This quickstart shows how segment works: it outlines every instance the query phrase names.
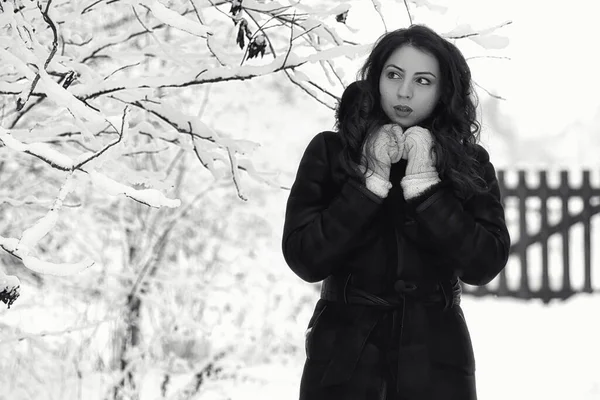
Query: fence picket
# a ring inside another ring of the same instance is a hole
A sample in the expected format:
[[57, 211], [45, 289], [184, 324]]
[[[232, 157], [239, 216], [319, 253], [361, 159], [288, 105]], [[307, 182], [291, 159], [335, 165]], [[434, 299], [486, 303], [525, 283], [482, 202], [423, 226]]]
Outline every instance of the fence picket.
[[582, 188], [583, 212], [584, 222], [583, 220], [584, 234], [584, 284], [583, 291], [587, 293], [593, 293], [591, 273], [591, 221], [592, 217], [591, 208], [592, 190], [590, 180], [590, 170], [584, 170], [583, 173]]
[[560, 172], [560, 184], [559, 189], [562, 208], [561, 215], [561, 223], [562, 249], [563, 270], [562, 293], [563, 296], [570, 296], [572, 290], [570, 282], [570, 259], [569, 255], [570, 251], [569, 240], [570, 236], [569, 209], [570, 190], [568, 176], [568, 171], [564, 170]]
[[[580, 187], [571, 187], [569, 183], [569, 173], [565, 170], [560, 170], [560, 182], [558, 187], [549, 187], [547, 170], [538, 171], [539, 183], [534, 187], [527, 185], [525, 170], [518, 170], [517, 184], [511, 188], [506, 185], [506, 170], [498, 170], [497, 175], [503, 206], [507, 209], [507, 198], [516, 198], [518, 210], [518, 238], [513, 238], [509, 253], [519, 258], [521, 275], [518, 290], [508, 289], [506, 268], [502, 271], [493, 283], [498, 282], [496, 289], [489, 285], [474, 287], [463, 284], [465, 294], [476, 296], [494, 295], [515, 297], [525, 299], [537, 298], [547, 303], [554, 299], [566, 299], [576, 293], [571, 284], [571, 274], [570, 253], [571, 237], [570, 228], [577, 223], [583, 223], [584, 269], [584, 285], [580, 292], [592, 293], [598, 290], [592, 286], [592, 237], [591, 220], [593, 216], [600, 213], [600, 204], [591, 204], [594, 197], [600, 196], [600, 188], [591, 186], [589, 170], [583, 170], [583, 180]], [[549, 245], [550, 236], [560, 234], [562, 241], [562, 267], [563, 273], [561, 287], [554, 291], [550, 284]], [[527, 249], [536, 243], [540, 243], [542, 268], [541, 275], [542, 284], [539, 290], [532, 291], [530, 285], [530, 273]], [[529, 234], [527, 230], [527, 198], [540, 198], [540, 231]], [[560, 221], [550, 224], [548, 202], [551, 197], [558, 197], [561, 201], [561, 212]], [[581, 198], [583, 202], [583, 211], [575, 214], [569, 214], [569, 202], [570, 198]]]
[[548, 244], [549, 238], [548, 208], [549, 192], [547, 176], [547, 171], [540, 171], [539, 188], [539, 196], [541, 201], [540, 208], [540, 215], [541, 219], [540, 230], [541, 235], [540, 239], [542, 254], [542, 280], [541, 291], [545, 288], [550, 288], [549, 267], [549, 248]]
[[526, 211], [527, 187], [524, 170], [518, 170], [518, 182], [517, 193], [519, 208], [519, 238], [518, 253], [520, 260], [521, 273], [520, 276], [520, 283], [518, 291], [518, 296], [522, 298], [528, 298], [530, 295], [529, 280], [528, 273], [527, 244], [523, 239], [528, 236], [527, 230]]

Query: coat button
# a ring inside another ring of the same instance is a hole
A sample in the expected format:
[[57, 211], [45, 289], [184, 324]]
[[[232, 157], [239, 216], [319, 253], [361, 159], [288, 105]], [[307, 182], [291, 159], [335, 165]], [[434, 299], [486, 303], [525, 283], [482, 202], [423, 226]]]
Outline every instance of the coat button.
[[414, 283], [403, 281], [405, 280], [397, 280], [394, 285], [394, 290], [398, 293], [404, 293], [411, 292], [417, 289], [417, 287]]

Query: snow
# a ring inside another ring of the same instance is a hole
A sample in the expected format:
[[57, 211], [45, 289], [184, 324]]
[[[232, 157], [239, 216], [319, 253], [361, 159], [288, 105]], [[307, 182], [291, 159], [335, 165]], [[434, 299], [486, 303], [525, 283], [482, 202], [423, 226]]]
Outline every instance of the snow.
[[156, 0], [145, 0], [137, 2], [147, 6], [152, 10], [153, 15], [162, 22], [176, 28], [198, 36], [203, 37], [207, 34], [212, 34], [212, 30], [208, 27], [190, 19], [166, 7], [160, 2]]
[[169, 199], [162, 193], [155, 189], [136, 189], [118, 182], [97, 171], [94, 170], [89, 172], [90, 178], [94, 185], [108, 194], [115, 196], [122, 194], [135, 200], [153, 207], [165, 207], [175, 208], [181, 206], [181, 201], [178, 199]]
[[0, 292], [5, 292], [3, 291], [9, 292], [15, 288], [19, 287], [20, 286], [20, 282], [18, 278], [16, 276], [6, 275], [1, 271], [0, 272]]
[[47, 261], [45, 261], [33, 256], [24, 255], [22, 257], [22, 261], [25, 267], [37, 273], [56, 276], [67, 276], [77, 274], [94, 265], [95, 263], [92, 259], [86, 258], [84, 260], [74, 263], [54, 263]]
[[[478, 23], [471, 28], [495, 26], [507, 16], [516, 19], [529, 13], [530, 17], [497, 32], [509, 35], [512, 61], [473, 61], [471, 65], [477, 82], [509, 99], [497, 109], [501, 124], [488, 127], [484, 140], [489, 136], [491, 158], [497, 167], [545, 167], [553, 163], [579, 172], [582, 166], [597, 169], [599, 142], [596, 138], [600, 115], [598, 100], [588, 95], [599, 82], [594, 74], [568, 79], [573, 61], [591, 71], [598, 65], [585, 45], [575, 46], [570, 35], [556, 35], [557, 18], [539, 19], [539, 14], [561, 16], [560, 25], [569, 23], [579, 39], [596, 27], [594, 12], [581, 13], [581, 0], [574, 0], [573, 6], [552, 8], [550, 3], [534, 0], [530, 9], [515, 0], [471, 2], [467, 7], [497, 9], [484, 20], [476, 10], [459, 16]], [[600, 294], [579, 294], [567, 300], [543, 305], [539, 300], [524, 301], [513, 299], [463, 297], [463, 306], [475, 349], [479, 398], [487, 400], [511, 399], [592, 400], [600, 399], [600, 324], [596, 316], [600, 307]], [[333, 126], [332, 112], [309, 100], [292, 85], [275, 85], [270, 78], [220, 83], [202, 117], [190, 117], [198, 104], [176, 104], [169, 108], [155, 108], [183, 129], [189, 124], [208, 139], [218, 139], [218, 144], [206, 143], [198, 151], [209, 164], [224, 157], [212, 152], [221, 144], [240, 154], [252, 155], [252, 160], [236, 160], [257, 180], [267, 179], [273, 186], [290, 186], [303, 149], [315, 133]], [[232, 291], [227, 285], [237, 282], [237, 275], [231, 274], [218, 295], [211, 296], [204, 317], [222, 325], [209, 328], [214, 348], [249, 335], [248, 324], [266, 325], [262, 315], [269, 313], [277, 318], [270, 335], [261, 338], [265, 344], [278, 341], [301, 350], [297, 355], [274, 355], [270, 362], [245, 365], [239, 372], [241, 379], [207, 382], [197, 399], [296, 399], [304, 360], [303, 334], [311, 312], [302, 307], [289, 322], [289, 313], [309, 292], [314, 303], [319, 297], [285, 267], [276, 238], [269, 254], [261, 254], [246, 267], [254, 272]], [[0, 311], [0, 352], [17, 356], [0, 359], [0, 370], [15, 370], [31, 384], [20, 388], [7, 372], [0, 377], [0, 386], [15, 400], [33, 398], [34, 388], [44, 391], [47, 398], [104, 400], [112, 375], [84, 369], [82, 380], [75, 377], [73, 354], [93, 338], [98, 351], [106, 351], [110, 329], [94, 332], [82, 320], [81, 305], [65, 303], [60, 308], [50, 301], [53, 286], [52, 276], [46, 290], [38, 293], [29, 283], [12, 309]], [[178, 207], [179, 199], [170, 199], [156, 190], [136, 190], [119, 181], [132, 184], [153, 182], [153, 178], [124, 169], [118, 173], [97, 161], [98, 171], [91, 171], [91, 180], [112, 195], [126, 195], [153, 206]], [[175, 74], [155, 80], [111, 78], [102, 83], [94, 71], [64, 59], [61, 63], [84, 74], [68, 92], [83, 96], [105, 89], [161, 84], [174, 85], [191, 81], [196, 75]], [[47, 140], [46, 121], [30, 132], [0, 130], [0, 139], [14, 151], [33, 151], [65, 169], [74, 163], [40, 142], [27, 145], [21, 141]], [[291, 53], [287, 63], [314, 63], [294, 72], [298, 80], [306, 81], [322, 59], [364, 54], [371, 45], [343, 47], [314, 54]], [[267, 65], [208, 69], [198, 80], [236, 79], [269, 73], [281, 66], [281, 59]], [[78, 272], [92, 265], [90, 259], [70, 264], [52, 263], [27, 255], [22, 262], [35, 271], [57, 275]], [[268, 204], [256, 212], [271, 222], [273, 230], [280, 232], [287, 191], [267, 192]], [[571, 229], [572, 286], [581, 288], [583, 259], [581, 225]], [[158, 365], [141, 373], [141, 400], [157, 399], [162, 376]], [[8, 51], [0, 47], [0, 55], [31, 80], [36, 74], [24, 61], [39, 63], [31, 52]], [[372, 18], [373, 38], [381, 32], [381, 22], [370, 1], [353, 4], [348, 18]], [[558, 289], [562, 281], [560, 241], [550, 240], [551, 286]], [[167, 311], [185, 312], [185, 319], [194, 320], [200, 333], [204, 319], [169, 302], [174, 300], [163, 294], [143, 301], [158, 303]], [[140, 129], [158, 138], [170, 139], [182, 135], [141, 121], [126, 133], [124, 143]], [[226, 323], [233, 316], [220, 314], [219, 304], [225, 299], [245, 317], [246, 325], [232, 331]], [[404, 23], [404, 4], [397, 2], [397, 9], [382, 3], [382, 11], [390, 28]], [[57, 343], [69, 349], [64, 361], [45, 368], [43, 364], [52, 361], [49, 350], [40, 354], [39, 348]], [[540, 287], [540, 252], [535, 248], [530, 252], [531, 288]], [[102, 44], [119, 42], [133, 32], [97, 39], [78, 49], [85, 56]], [[99, 286], [117, 310], [117, 281], [126, 275], [109, 276], [110, 285]], [[519, 282], [519, 264], [513, 256], [507, 267], [510, 288]], [[415, 15], [434, 4], [426, 0], [408, 1]], [[481, 39], [486, 47], [500, 47], [506, 43], [490, 34]], [[481, 55], [481, 48], [472, 38], [464, 44], [468, 55]], [[1, 90], [26, 91], [30, 86], [21, 82], [12, 84], [0, 83]], [[77, 107], [59, 87], [50, 89], [50, 95]], [[534, 206], [527, 220], [529, 232], [540, 228]], [[598, 254], [592, 257], [594, 287], [599, 289]], [[0, 237], [0, 244], [8, 250], [15, 250], [18, 239]], [[0, 274], [0, 287], [19, 284], [15, 277]], [[355, 69], [338, 63], [339, 74], [352, 79]], [[560, 104], [565, 112], [548, 114], [558, 98], [570, 99]], [[250, 115], [235, 109], [237, 98], [250, 105]], [[187, 16], [193, 34], [201, 34], [204, 28]], [[174, 376], [172, 386], [183, 386], [191, 376]], [[594, 221], [593, 251], [597, 251], [598, 217]], [[29, 198], [0, 199], [16, 207]], [[456, 26], [460, 18], [443, 15], [444, 23]], [[181, 276], [188, 290], [196, 290], [190, 276]], [[247, 3], [270, 9], [276, 3], [255, 2]], [[32, 244], [41, 237], [40, 224], [33, 232]], [[514, 212], [507, 212], [515, 238]], [[120, 127], [120, 114], [108, 119]], [[251, 344], [247, 350], [260, 352], [263, 347]], [[110, 311], [102, 310], [100, 317], [91, 319], [104, 320]], [[55, 133], [71, 127], [54, 125]], [[490, 110], [494, 103], [482, 103], [483, 110]], [[79, 114], [84, 120], [89, 109], [84, 107]], [[259, 167], [261, 159], [268, 160], [268, 168]], [[233, 256], [224, 266], [236, 267]], [[449, 10], [460, 15], [462, 11], [453, 5]], [[138, 61], [139, 53], [124, 54]], [[281, 174], [256, 171], [279, 169]], [[96, 268], [85, 271], [93, 279]], [[92, 125], [76, 121], [83, 129]], [[220, 132], [233, 132], [231, 139]], [[266, 92], [272, 92], [274, 96], [260, 97]], [[80, 329], [86, 336], [71, 333]], [[167, 21], [172, 15], [158, 15]], [[77, 17], [77, 10], [66, 18]], [[215, 280], [210, 289], [217, 291]]]
[[[600, 337], [600, 321], [590, 316], [597, 315], [600, 308], [600, 295], [582, 295], [568, 301], [545, 306], [539, 302], [492, 298], [477, 299], [464, 296], [462, 305], [470, 331], [476, 357], [478, 397], [485, 400], [530, 399], [561, 400], [565, 399], [596, 400], [600, 397], [600, 348], [597, 344]], [[249, 367], [243, 370], [258, 381], [224, 385], [198, 398], [239, 400], [286, 399], [297, 398], [304, 359], [300, 357], [287, 364], [268, 364]], [[301, 341], [304, 325], [299, 325], [297, 341]], [[149, 395], [143, 400], [155, 398]]]
[[24, 144], [13, 137], [10, 132], [1, 127], [0, 128], [0, 140], [3, 141], [6, 146], [16, 151], [25, 152], [29, 152], [39, 157], [50, 164], [57, 166], [64, 170], [70, 170], [73, 166], [73, 160], [69, 157], [52, 148], [50, 145], [43, 143], [38, 143]]
[[52, 209], [31, 227], [25, 230], [22, 235], [18, 246], [18, 250], [23, 250], [28, 249], [34, 246], [55, 227], [58, 217], [58, 210]]

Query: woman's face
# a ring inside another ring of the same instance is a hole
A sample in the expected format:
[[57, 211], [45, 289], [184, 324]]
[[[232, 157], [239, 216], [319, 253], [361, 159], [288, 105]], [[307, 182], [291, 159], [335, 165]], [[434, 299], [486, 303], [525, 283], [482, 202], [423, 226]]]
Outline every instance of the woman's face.
[[417, 125], [431, 114], [437, 104], [440, 94], [440, 73], [437, 59], [433, 56], [409, 45], [404, 45], [394, 51], [385, 63], [381, 73], [379, 87], [381, 98], [381, 105], [384, 112], [391, 121], [405, 128]]

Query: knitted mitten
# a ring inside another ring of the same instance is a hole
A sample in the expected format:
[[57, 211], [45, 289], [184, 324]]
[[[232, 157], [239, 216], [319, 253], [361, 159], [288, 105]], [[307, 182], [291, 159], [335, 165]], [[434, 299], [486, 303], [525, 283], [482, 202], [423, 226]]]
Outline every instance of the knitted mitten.
[[391, 165], [399, 161], [404, 151], [404, 137], [402, 129], [399, 125], [393, 124], [388, 124], [383, 126], [370, 137], [368, 137], [363, 148], [362, 157], [364, 162], [368, 150], [374, 162], [369, 164], [371, 168], [368, 169], [363, 165], [358, 166], [366, 177], [366, 185], [368, 189], [380, 197], [385, 198], [392, 186], [389, 180]]
[[410, 199], [418, 196], [432, 186], [440, 182], [439, 176], [435, 166], [436, 160], [432, 153], [433, 142], [433, 138], [429, 130], [418, 126], [408, 128], [405, 134], [404, 156], [408, 159], [405, 177], [401, 181], [401, 186], [403, 190], [405, 199]]

